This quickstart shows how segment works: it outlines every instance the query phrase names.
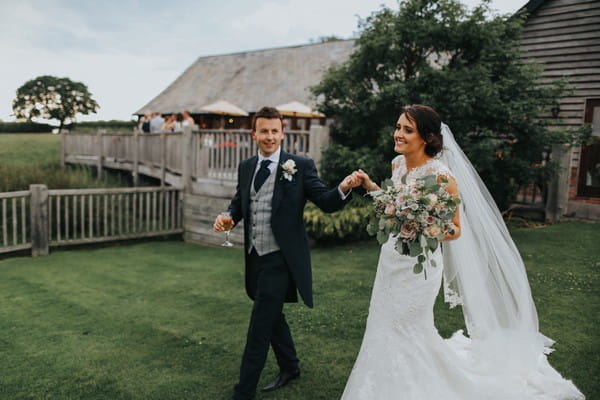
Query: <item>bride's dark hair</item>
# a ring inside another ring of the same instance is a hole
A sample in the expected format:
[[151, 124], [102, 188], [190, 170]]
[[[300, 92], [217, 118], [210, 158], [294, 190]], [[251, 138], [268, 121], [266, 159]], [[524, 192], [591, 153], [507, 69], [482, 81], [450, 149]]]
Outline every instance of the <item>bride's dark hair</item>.
[[426, 143], [425, 152], [428, 156], [432, 157], [438, 154], [443, 148], [443, 138], [441, 134], [441, 118], [437, 112], [429, 106], [417, 104], [412, 105], [406, 105], [401, 111], [399, 115], [406, 114], [407, 118], [415, 123], [417, 129], [421, 137]]

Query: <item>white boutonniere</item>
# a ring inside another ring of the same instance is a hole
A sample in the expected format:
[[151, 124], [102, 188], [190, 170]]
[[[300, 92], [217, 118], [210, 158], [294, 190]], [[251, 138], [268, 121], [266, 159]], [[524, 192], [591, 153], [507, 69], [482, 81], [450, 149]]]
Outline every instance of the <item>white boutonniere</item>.
[[284, 162], [281, 166], [283, 173], [282, 179], [283, 178], [291, 182], [293, 178], [293, 176], [297, 171], [295, 161], [292, 159], [288, 159], [288, 160]]

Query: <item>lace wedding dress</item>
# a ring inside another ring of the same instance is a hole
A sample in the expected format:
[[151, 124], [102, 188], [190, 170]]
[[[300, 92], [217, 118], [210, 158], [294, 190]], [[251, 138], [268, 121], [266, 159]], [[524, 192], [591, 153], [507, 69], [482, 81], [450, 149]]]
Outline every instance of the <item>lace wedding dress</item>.
[[[382, 246], [373, 289], [366, 329], [360, 351], [342, 396], [343, 400], [390, 400], [395, 399], [418, 400], [549, 400], [580, 399], [584, 397], [571, 382], [562, 378], [548, 363], [543, 351], [534, 366], [524, 370], [518, 362], [512, 367], [485, 358], [490, 354], [478, 347], [478, 343], [459, 331], [449, 339], [442, 339], [434, 324], [433, 306], [441, 286], [443, 271], [443, 257], [439, 248], [433, 256], [437, 267], [427, 266], [427, 279], [421, 274], [413, 273], [414, 259], [400, 254], [394, 249], [395, 239], [391, 238]], [[401, 185], [401, 177], [408, 172], [407, 183], [413, 182], [418, 178], [432, 174], [455, 178], [449, 168], [438, 159], [432, 159], [422, 166], [407, 172], [404, 156], [397, 156], [393, 162], [393, 180], [396, 185]], [[456, 181], [460, 190], [462, 182]], [[452, 293], [448, 287], [445, 293]]]

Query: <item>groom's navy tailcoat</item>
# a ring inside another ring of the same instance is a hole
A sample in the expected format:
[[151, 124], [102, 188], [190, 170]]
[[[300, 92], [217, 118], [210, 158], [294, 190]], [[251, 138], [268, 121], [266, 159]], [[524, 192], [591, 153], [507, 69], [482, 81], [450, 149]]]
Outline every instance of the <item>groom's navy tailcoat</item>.
[[[276, 171], [275, 184], [272, 202], [271, 228], [285, 260], [289, 267], [293, 282], [308, 307], [313, 307], [311, 265], [308, 240], [303, 219], [303, 212], [306, 200], [310, 200], [325, 212], [333, 212], [339, 210], [350, 198], [350, 195], [343, 201], [337, 188], [328, 189], [318, 176], [316, 167], [313, 160], [287, 153], [282, 150]], [[250, 191], [259, 156], [255, 156], [241, 162], [238, 167], [238, 181], [236, 193], [229, 206], [229, 210], [236, 224], [243, 219], [245, 232], [246, 290], [251, 299], [255, 299], [254, 286], [251, 281], [253, 275], [249, 269], [249, 248], [252, 244], [249, 235], [251, 230], [250, 201]], [[291, 182], [283, 178], [283, 171], [281, 165], [289, 159], [294, 160], [297, 171], [292, 177]], [[296, 291], [292, 287], [285, 301], [297, 301]]]

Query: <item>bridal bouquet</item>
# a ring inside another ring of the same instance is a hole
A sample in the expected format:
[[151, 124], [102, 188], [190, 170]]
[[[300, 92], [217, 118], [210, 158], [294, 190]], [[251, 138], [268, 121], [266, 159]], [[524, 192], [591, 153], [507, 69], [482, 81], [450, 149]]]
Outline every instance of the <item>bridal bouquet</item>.
[[[367, 227], [368, 233], [372, 236], [376, 235], [378, 241], [382, 246], [388, 240], [391, 234], [396, 240], [395, 249], [401, 254], [418, 258], [412, 270], [417, 274], [423, 272], [427, 279], [426, 270], [423, 265], [426, 261], [433, 267], [437, 266], [435, 261], [429, 257], [436, 249], [446, 234], [454, 234], [454, 226], [452, 222], [460, 199], [454, 198], [438, 183], [436, 175], [429, 175], [416, 180], [414, 184], [406, 184], [406, 174], [402, 179], [403, 186], [395, 187], [392, 180], [384, 181], [380, 190], [369, 192], [374, 202], [374, 209], [372, 217]], [[442, 183], [447, 183], [446, 179], [442, 177]]]

